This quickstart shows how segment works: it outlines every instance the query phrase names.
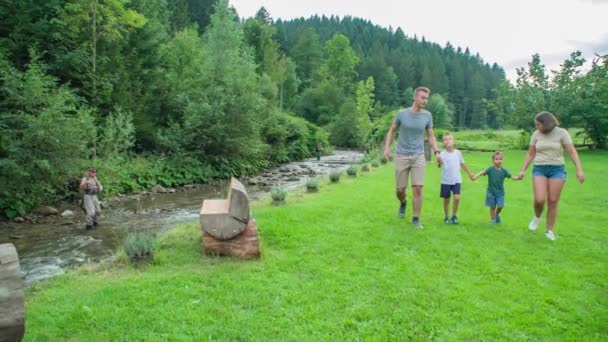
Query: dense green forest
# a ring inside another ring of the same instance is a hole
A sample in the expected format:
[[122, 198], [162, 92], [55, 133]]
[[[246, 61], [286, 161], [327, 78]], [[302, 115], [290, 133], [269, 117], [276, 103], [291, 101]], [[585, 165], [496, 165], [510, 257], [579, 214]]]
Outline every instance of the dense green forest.
[[[443, 46], [410, 36], [401, 29], [383, 28], [365, 20], [348, 17], [314, 17], [287, 21], [276, 20], [263, 8], [252, 18], [241, 19], [226, 0], [13, 0], [0, 2], [0, 185], [0, 211], [10, 217], [23, 213], [39, 204], [75, 196], [75, 185], [87, 164], [99, 167], [101, 179], [109, 193], [137, 191], [158, 184], [173, 186], [259, 172], [270, 165], [309, 157], [317, 144], [370, 149], [383, 138], [395, 109], [408, 105], [415, 87], [423, 85], [434, 91], [428, 109], [433, 113], [436, 126], [446, 128], [500, 128], [506, 124], [518, 126], [510, 117], [524, 116], [548, 103], [536, 102], [529, 108], [527, 92], [540, 93], [544, 99], [559, 93], [551, 103], [565, 108], [557, 98], [578, 91], [572, 84], [579, 74], [564, 71], [562, 86], [552, 89], [553, 82], [538, 84], [536, 71], [522, 71], [522, 82], [514, 86], [505, 81], [505, 73], [498, 65], [486, 63], [481, 57], [459, 47]], [[599, 59], [593, 72], [595, 79], [605, 79], [606, 61]], [[581, 119], [571, 119], [570, 124], [584, 123], [588, 103], [576, 106]], [[606, 91], [605, 87], [587, 95], [595, 98]], [[593, 108], [605, 111], [605, 102], [597, 101]]]

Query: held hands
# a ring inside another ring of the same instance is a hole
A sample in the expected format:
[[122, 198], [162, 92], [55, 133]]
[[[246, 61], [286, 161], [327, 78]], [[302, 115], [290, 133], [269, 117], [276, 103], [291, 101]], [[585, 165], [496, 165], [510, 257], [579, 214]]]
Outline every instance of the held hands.
[[440, 154], [436, 154], [437, 161], [438, 165], [438, 167], [441, 167], [443, 163], [443, 161]]

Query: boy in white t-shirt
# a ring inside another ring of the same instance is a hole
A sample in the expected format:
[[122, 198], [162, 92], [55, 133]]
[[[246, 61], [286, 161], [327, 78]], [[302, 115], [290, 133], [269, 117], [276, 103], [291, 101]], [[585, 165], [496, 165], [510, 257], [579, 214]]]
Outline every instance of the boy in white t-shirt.
[[[458, 224], [457, 213], [460, 200], [461, 186], [462, 180], [460, 172], [460, 168], [464, 169], [472, 180], [474, 175], [465, 163], [461, 152], [454, 148], [454, 138], [450, 133], [446, 132], [443, 136], [443, 142], [445, 150], [441, 151], [441, 162], [438, 166], [442, 168], [440, 197], [444, 198], [444, 223]], [[452, 215], [450, 219], [449, 215], [449, 207], [451, 195], [454, 194]]]

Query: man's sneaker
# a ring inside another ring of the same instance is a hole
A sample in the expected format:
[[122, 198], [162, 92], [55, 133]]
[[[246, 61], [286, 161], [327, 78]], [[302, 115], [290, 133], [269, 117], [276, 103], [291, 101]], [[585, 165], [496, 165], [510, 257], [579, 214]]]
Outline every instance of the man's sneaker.
[[531, 231], [535, 231], [537, 229], [540, 219], [539, 217], [534, 217], [530, 223], [529, 224], [528, 229]]
[[459, 224], [457, 217], [454, 215], [453, 217], [452, 215], [451, 222], [452, 224], [457, 225]]
[[497, 224], [501, 223], [502, 222], [501, 219], [500, 215], [497, 215], [495, 220]]
[[492, 224], [496, 224], [496, 222], [497, 224], [496, 219], [491, 219], [489, 223]]
[[407, 201], [402, 201], [404, 202], [401, 202], [398, 212], [398, 217], [400, 218], [404, 218], [407, 204]]
[[450, 220], [446, 215], [443, 221], [444, 223], [449, 224], [450, 222]]
[[549, 240], [554, 241], [556, 238], [553, 232], [554, 231], [547, 231], [545, 235]]
[[414, 227], [418, 229], [422, 229], [423, 227], [419, 220], [414, 220], [413, 222], [412, 220], [412, 225], [413, 223]]

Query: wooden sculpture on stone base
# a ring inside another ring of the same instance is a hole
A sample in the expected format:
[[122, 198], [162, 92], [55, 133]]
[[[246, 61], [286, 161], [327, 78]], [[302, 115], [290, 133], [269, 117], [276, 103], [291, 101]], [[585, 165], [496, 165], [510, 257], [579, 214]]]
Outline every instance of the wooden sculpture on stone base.
[[0, 244], [0, 342], [8, 342], [21, 341], [24, 335], [25, 329], [25, 317], [23, 283], [20, 270], [18, 255], [14, 245], [9, 243], [5, 244]]
[[203, 237], [202, 238], [204, 253], [208, 255], [223, 255], [236, 257], [242, 259], [248, 259], [255, 258], [260, 256], [259, 242], [257, 226], [251, 214], [248, 196], [245, 188], [242, 183], [235, 178], [231, 178], [228, 199], [224, 200], [204, 200], [202, 206], [200, 213], [200, 219]]

